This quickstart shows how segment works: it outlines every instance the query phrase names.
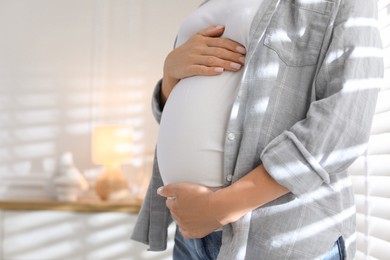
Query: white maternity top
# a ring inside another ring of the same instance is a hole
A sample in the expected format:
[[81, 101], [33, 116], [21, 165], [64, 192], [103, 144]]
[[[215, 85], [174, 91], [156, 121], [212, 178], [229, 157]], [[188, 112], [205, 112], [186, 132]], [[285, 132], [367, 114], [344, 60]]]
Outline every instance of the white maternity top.
[[[236, 91], [243, 72], [243, 68], [238, 72], [226, 72], [217, 76], [196, 76], [183, 79], [177, 84], [171, 93], [165, 105], [161, 120], [157, 145], [157, 155], [159, 168], [164, 184], [183, 182], [189, 182], [196, 183], [211, 187], [219, 187], [223, 185], [223, 164], [224, 142], [227, 124], [232, 105], [236, 96]], [[262, 0], [211, 0], [200, 7], [185, 20], [179, 31], [176, 46], [181, 45], [198, 32], [211, 25], [222, 25], [226, 28], [222, 37], [231, 39], [247, 47], [251, 22]]]

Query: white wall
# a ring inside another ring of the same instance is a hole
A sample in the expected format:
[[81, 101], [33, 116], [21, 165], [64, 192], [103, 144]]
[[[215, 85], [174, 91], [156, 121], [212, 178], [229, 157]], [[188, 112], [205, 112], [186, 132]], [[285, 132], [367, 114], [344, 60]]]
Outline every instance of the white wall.
[[164, 58], [172, 47], [180, 21], [202, 1], [196, 0], [52, 0], [0, 0], [0, 172], [0, 176], [30, 175], [42, 173], [42, 162], [55, 159], [64, 151], [71, 151], [75, 156], [76, 165], [82, 170], [94, 167], [90, 159], [90, 128], [99, 123], [120, 123], [133, 126], [137, 130], [139, 151], [153, 150], [156, 138], [157, 126], [152, 117], [150, 109], [150, 96], [155, 83], [161, 77]]

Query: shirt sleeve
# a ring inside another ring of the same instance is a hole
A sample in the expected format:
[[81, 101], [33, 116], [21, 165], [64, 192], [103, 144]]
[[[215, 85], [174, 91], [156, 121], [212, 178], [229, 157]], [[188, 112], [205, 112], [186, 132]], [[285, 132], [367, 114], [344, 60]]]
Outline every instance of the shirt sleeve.
[[374, 0], [359, 0], [355, 1], [346, 1], [340, 8], [331, 32], [331, 39], [317, 73], [315, 82], [316, 100], [312, 102], [305, 119], [297, 123], [270, 142], [261, 153], [261, 159], [265, 168], [276, 181], [297, 195], [305, 193], [315, 189], [324, 183], [330, 183], [333, 174], [344, 171], [352, 164], [354, 160], [364, 152], [368, 141], [378, 93], [383, 82], [383, 59], [381, 55], [382, 45], [378, 28], [376, 24], [377, 6]]
[[162, 114], [163, 106], [161, 102], [161, 92], [162, 84], [162, 80], [163, 79], [159, 80], [155, 87], [152, 97], [152, 111], [153, 115], [158, 123], [160, 123], [161, 118]]

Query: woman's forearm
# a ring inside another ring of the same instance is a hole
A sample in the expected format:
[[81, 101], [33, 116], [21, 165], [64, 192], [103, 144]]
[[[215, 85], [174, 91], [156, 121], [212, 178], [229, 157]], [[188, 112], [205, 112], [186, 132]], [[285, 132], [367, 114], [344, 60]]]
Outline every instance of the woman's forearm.
[[262, 165], [260, 165], [245, 176], [230, 186], [219, 190], [214, 193], [211, 199], [211, 208], [214, 208], [216, 212], [216, 219], [223, 225], [236, 221], [247, 213], [289, 192], [286, 188], [275, 181], [268, 173]]
[[181, 183], [169, 184], [157, 190], [158, 194], [167, 198], [166, 204], [173, 218], [179, 227], [184, 237], [189, 238], [199, 238], [203, 237], [222, 226], [236, 221], [244, 215], [260, 206], [277, 198], [289, 192], [286, 188], [277, 183], [265, 170], [263, 166], [259, 166], [250, 172], [244, 177], [227, 188], [220, 189], [214, 192], [209, 188], [201, 185], [190, 183]]

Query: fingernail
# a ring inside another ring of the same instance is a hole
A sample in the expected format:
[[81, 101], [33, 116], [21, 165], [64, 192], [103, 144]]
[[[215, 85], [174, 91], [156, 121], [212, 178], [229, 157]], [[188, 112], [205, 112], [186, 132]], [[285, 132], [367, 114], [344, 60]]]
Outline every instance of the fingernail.
[[218, 25], [214, 27], [217, 29], [221, 29], [225, 27], [222, 25]]
[[163, 187], [159, 187], [157, 190], [157, 194], [161, 195], [162, 191], [163, 191]]
[[236, 49], [239, 53], [246, 54], [246, 49], [245, 48], [241, 46], [237, 46]]
[[242, 66], [241, 64], [236, 63], [232, 62], [231, 64], [230, 62], [230, 66], [235, 69], [239, 70]]
[[221, 73], [224, 71], [224, 68], [218, 67], [214, 69], [216, 71], [214, 72]]
[[245, 59], [246, 61], [245, 57], [240, 57], [239, 60], [242, 64], [245, 64]]

